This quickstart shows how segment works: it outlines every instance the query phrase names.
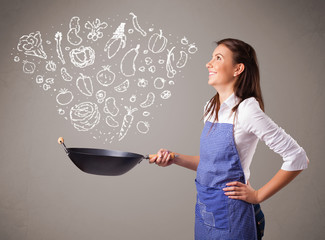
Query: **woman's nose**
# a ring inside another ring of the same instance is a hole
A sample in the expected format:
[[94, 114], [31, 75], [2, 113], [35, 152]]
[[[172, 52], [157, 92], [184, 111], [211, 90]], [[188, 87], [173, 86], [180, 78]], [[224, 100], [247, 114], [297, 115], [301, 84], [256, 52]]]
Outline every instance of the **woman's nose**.
[[212, 66], [211, 62], [209, 62], [206, 64], [206, 68], [211, 68]]

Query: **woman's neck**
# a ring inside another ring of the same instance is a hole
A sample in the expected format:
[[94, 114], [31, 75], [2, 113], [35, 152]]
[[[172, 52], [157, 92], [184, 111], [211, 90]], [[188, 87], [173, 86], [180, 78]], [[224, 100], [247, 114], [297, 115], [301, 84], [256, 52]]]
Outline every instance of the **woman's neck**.
[[233, 88], [228, 88], [230, 89], [216, 89], [219, 95], [220, 105], [230, 96], [232, 95], [234, 91]]

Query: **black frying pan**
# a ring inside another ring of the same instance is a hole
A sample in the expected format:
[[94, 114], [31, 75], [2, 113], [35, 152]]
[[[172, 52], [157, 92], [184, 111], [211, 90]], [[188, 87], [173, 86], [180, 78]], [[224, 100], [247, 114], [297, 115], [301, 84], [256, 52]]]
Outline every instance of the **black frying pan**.
[[[134, 153], [111, 150], [88, 148], [65, 148], [64, 140], [61, 136], [58, 141], [63, 147], [68, 156], [77, 167], [84, 172], [92, 174], [101, 175], [115, 176], [124, 174], [130, 170], [144, 159], [150, 159], [157, 155], [148, 155], [144, 156], [139, 154]], [[174, 158], [175, 157], [174, 153], [171, 153], [171, 157]]]

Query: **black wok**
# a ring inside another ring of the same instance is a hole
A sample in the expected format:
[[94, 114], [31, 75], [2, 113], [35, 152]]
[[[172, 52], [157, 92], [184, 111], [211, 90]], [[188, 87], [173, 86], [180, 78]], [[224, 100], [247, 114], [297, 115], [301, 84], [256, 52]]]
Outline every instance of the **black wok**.
[[[156, 156], [155, 154], [149, 155], [144, 156], [139, 154], [134, 153], [111, 150], [88, 148], [65, 148], [64, 140], [61, 136], [58, 141], [63, 147], [66, 153], [72, 161], [78, 168], [84, 172], [92, 174], [99, 175], [115, 176], [124, 174], [130, 170], [144, 159], [150, 159]], [[174, 158], [175, 157], [174, 153], [171, 153], [171, 157]]]

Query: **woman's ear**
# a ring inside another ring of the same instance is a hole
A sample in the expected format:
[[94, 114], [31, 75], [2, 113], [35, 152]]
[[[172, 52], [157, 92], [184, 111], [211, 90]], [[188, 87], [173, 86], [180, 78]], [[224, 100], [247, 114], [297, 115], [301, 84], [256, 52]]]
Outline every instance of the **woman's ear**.
[[234, 77], [238, 76], [239, 75], [244, 71], [245, 67], [246, 66], [242, 63], [238, 63], [240, 64], [237, 64], [235, 68]]

